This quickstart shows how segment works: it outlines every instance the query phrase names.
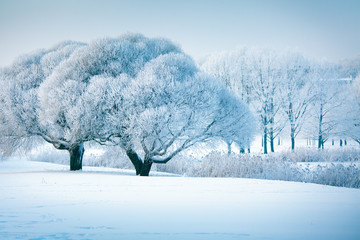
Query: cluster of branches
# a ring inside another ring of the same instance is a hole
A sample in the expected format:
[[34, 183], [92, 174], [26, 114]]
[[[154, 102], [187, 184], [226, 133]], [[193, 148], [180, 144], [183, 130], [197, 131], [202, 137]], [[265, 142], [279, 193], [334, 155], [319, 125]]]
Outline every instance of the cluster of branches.
[[0, 81], [3, 88], [0, 92], [0, 137], [3, 153], [13, 151], [25, 139], [40, 138], [52, 144], [55, 148], [66, 150], [70, 153], [70, 170], [81, 170], [84, 150], [84, 142], [95, 141], [101, 144], [118, 145], [123, 148], [136, 169], [136, 173], [145, 176], [149, 174], [152, 163], [166, 163], [180, 152], [198, 143], [216, 138], [237, 142], [243, 146], [249, 146], [255, 129], [253, 117], [247, 105], [229, 91], [218, 81], [200, 71], [191, 58], [182, 52], [180, 48], [166, 39], [150, 39], [138, 34], [132, 34], [114, 38], [99, 39], [88, 44], [66, 41], [48, 50], [41, 50], [19, 58], [10, 66], [1, 70]]
[[203, 62], [201, 67], [206, 72], [222, 81], [227, 87], [244, 101], [248, 103], [257, 117], [262, 134], [264, 154], [268, 152], [268, 142], [273, 153], [274, 151], [274, 139], [287, 128], [290, 135], [292, 151], [295, 149], [295, 139], [300, 133], [318, 141], [318, 147], [322, 148], [330, 136], [349, 136], [356, 140], [360, 138], [359, 131], [359, 98], [353, 90], [352, 84], [353, 80], [347, 81], [342, 78], [359, 74], [354, 67], [348, 67], [337, 64], [309, 60], [299, 53], [293, 52], [276, 52], [268, 49], [250, 48], [245, 47], [236, 50], [212, 55]]

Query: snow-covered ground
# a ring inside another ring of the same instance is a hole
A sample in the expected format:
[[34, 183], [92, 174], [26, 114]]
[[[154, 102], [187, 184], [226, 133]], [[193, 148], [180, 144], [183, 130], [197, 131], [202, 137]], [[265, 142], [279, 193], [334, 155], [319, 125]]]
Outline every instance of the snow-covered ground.
[[0, 239], [157, 239], [212, 239], [216, 240], [239, 239], [272, 239], [276, 240], [287, 239], [327, 239], [360, 239], [360, 189], [352, 189], [301, 183], [247, 179], [221, 178], [194, 178], [161, 176], [143, 177], [131, 176], [134, 172], [114, 169], [98, 168], [84, 168], [84, 171], [69, 172], [67, 166], [46, 163], [15, 161], [0, 162]]

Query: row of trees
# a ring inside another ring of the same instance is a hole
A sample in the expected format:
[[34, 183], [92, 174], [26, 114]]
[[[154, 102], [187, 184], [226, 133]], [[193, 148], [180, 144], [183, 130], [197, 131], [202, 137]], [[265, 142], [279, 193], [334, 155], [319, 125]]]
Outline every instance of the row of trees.
[[323, 148], [325, 143], [330, 136], [339, 136], [350, 137], [356, 140], [360, 138], [359, 131], [359, 96], [355, 94], [354, 89], [351, 85], [351, 81], [346, 82], [343, 77], [359, 74], [354, 67], [346, 69], [340, 65], [306, 59], [302, 54], [290, 51], [279, 53], [268, 49], [250, 48], [245, 47], [233, 51], [216, 54], [209, 57], [201, 64], [201, 68], [206, 72], [219, 79], [235, 94], [250, 105], [252, 111], [256, 114], [263, 137], [263, 147], [264, 153], [268, 153], [268, 143], [272, 152], [274, 152], [274, 139], [287, 128], [291, 141], [291, 149], [295, 150], [295, 139], [300, 133], [313, 139], [317, 139], [319, 148]]
[[14, 151], [24, 140], [41, 138], [58, 149], [68, 150], [70, 157], [70, 170], [81, 170], [84, 150], [84, 142], [93, 141], [106, 145], [117, 145], [123, 148], [136, 170], [136, 174], [147, 176], [153, 163], [166, 163], [180, 152], [198, 143], [214, 139], [237, 143], [244, 148], [249, 146], [255, 130], [253, 117], [247, 105], [224, 87], [219, 81], [200, 71], [191, 58], [182, 52], [180, 48], [166, 39], [150, 39], [138, 34], [132, 34], [114, 38], [100, 39], [89, 44], [67, 41], [47, 50], [41, 50], [19, 58], [10, 66], [1, 70], [0, 83], [3, 88], [0, 92], [0, 132], [1, 148], [4, 154]]

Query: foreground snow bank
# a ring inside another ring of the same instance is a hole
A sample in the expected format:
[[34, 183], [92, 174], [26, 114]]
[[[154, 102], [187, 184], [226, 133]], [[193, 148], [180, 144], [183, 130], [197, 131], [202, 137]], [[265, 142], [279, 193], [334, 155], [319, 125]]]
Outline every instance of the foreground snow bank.
[[[35, 167], [28, 171], [18, 171], [9, 169], [0, 173], [0, 239], [157, 239], [212, 239], [216, 240], [239, 239], [317, 239], [360, 239], [360, 190], [301, 183], [249, 179], [219, 178], [150, 177], [148, 178], [124, 175], [115, 171], [106, 172], [101, 168], [97, 168], [95, 172], [88, 171], [74, 172], [58, 169], [48, 172], [36, 171]], [[34, 163], [38, 165], [39, 170], [43, 170], [40, 163]], [[0, 169], [7, 163], [0, 162]]]

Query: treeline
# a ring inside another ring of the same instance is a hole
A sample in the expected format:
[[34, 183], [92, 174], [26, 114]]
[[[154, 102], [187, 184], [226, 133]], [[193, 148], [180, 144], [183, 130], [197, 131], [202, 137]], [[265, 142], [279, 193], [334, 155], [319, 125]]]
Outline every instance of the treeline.
[[270, 146], [270, 151], [274, 153], [274, 139], [286, 130], [291, 140], [291, 147], [294, 151], [296, 137], [300, 134], [308, 138], [317, 140], [319, 148], [324, 148], [324, 143], [331, 137], [337, 137], [352, 138], [360, 144], [360, 65], [358, 60], [346, 61], [336, 64], [324, 61], [309, 60], [300, 53], [288, 51], [278, 52], [268, 49], [244, 47], [236, 50], [212, 55], [201, 63], [201, 69], [223, 82], [226, 87], [248, 104], [256, 116], [259, 128], [262, 133], [263, 149], [264, 153], [268, 153]]

